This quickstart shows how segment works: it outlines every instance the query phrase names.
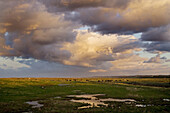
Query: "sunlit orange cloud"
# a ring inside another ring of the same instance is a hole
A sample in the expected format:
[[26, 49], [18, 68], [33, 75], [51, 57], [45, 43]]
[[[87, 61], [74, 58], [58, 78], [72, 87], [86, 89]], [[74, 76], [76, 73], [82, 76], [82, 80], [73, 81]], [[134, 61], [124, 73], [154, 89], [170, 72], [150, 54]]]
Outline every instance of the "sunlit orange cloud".
[[133, 45], [137, 40], [134, 36], [130, 35], [127, 36], [123, 35], [117, 36], [119, 35], [102, 35], [98, 33], [90, 32], [89, 32], [85, 30], [76, 31], [78, 32], [78, 34], [74, 43], [65, 43], [62, 49], [62, 50], [66, 50], [70, 52], [71, 53], [71, 57], [69, 59], [65, 60], [65, 64], [72, 65], [77, 65], [89, 67], [99, 67], [105, 64], [106, 63], [107, 64], [111, 61], [117, 60], [120, 59], [124, 59], [124, 58], [132, 56], [134, 51], [139, 51], [138, 47], [135, 44]]
[[100, 72], [106, 72], [106, 70], [100, 69], [96, 70], [90, 70], [89, 72], [95, 73]]

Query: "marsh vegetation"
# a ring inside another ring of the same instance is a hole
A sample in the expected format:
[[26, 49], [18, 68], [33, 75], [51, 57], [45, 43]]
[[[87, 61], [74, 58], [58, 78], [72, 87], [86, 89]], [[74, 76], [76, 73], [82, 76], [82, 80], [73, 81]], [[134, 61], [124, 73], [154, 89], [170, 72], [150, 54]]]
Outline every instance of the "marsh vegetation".
[[[111, 112], [122, 113], [168, 113], [170, 112], [170, 79], [168, 78], [76, 78], [17, 78], [11, 78], [6, 79], [0, 79], [0, 113], [20, 113], [24, 112], [39, 113], [89, 113], [101, 113], [105, 112], [107, 113]], [[135, 82], [138, 84], [131, 84]]]

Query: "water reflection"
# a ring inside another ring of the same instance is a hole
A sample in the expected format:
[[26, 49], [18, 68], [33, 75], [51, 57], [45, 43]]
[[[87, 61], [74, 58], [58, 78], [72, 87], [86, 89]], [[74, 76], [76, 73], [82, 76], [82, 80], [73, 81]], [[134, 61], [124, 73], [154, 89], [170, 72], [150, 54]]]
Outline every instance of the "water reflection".
[[170, 99], [163, 99], [163, 101], [165, 101], [169, 102], [170, 100]]
[[109, 105], [102, 102], [99, 100], [93, 100], [95, 99], [89, 100], [76, 100], [73, 99], [69, 101], [81, 103], [85, 103], [90, 104], [88, 106], [78, 107], [78, 109], [89, 108], [93, 107], [97, 107], [106, 106], [106, 107]]
[[86, 95], [69, 95], [66, 97], [70, 97], [74, 98], [72, 97], [81, 98], [86, 98], [84, 99], [79, 100], [71, 99], [70, 101], [79, 103], [83, 103], [90, 104], [88, 106], [78, 107], [78, 109], [81, 109], [95, 107], [99, 107], [103, 106], [108, 107], [108, 104], [103, 103], [106, 102], [110, 101], [119, 102], [128, 102], [126, 103], [130, 102], [128, 103], [136, 102], [136, 100], [132, 99], [115, 99], [111, 98], [105, 99], [100, 99], [96, 97], [101, 96], [105, 96], [105, 94], [88, 94]]
[[101, 99], [99, 100], [105, 102], [108, 101], [121, 102], [137, 102], [133, 99], [117, 99], [109, 98], [107, 99]]
[[69, 95], [66, 97], [70, 97], [83, 98], [95, 100], [98, 99], [97, 96], [105, 96], [105, 94], [85, 94], [83, 95]]
[[29, 101], [31, 102], [26, 102], [27, 104], [32, 105], [32, 108], [39, 108], [45, 105], [41, 104], [39, 104], [38, 101]]

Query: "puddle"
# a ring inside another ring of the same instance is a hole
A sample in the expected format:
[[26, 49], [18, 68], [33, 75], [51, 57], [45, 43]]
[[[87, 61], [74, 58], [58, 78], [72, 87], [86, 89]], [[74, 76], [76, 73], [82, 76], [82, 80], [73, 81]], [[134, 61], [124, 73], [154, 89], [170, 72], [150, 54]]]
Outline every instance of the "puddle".
[[165, 101], [169, 102], [170, 100], [170, 99], [163, 99], [163, 101]]
[[146, 107], [148, 105], [137, 104], [136, 107]]
[[71, 84], [58, 84], [58, 86], [69, 86]]
[[89, 100], [82, 99], [80, 100], [75, 100], [73, 99], [69, 101], [80, 103], [85, 103], [90, 105], [87, 106], [78, 107], [78, 109], [82, 109], [96, 107], [101, 107], [101, 105], [106, 106], [108, 106], [108, 104], [104, 104], [106, 103], [100, 101], [97, 97], [98, 96], [105, 96], [105, 94], [88, 94], [84, 95], [69, 95], [66, 97], [71, 97], [82, 98], [91, 99]]
[[[79, 99], [81, 100], [72, 99], [69, 101], [80, 103], [90, 104], [89, 105], [80, 107], [78, 107], [78, 109], [82, 109], [95, 107], [99, 107], [103, 106], [108, 107], [109, 104], [105, 103], [106, 102], [124, 102], [126, 104], [130, 104], [130, 105], [134, 103], [136, 107], [142, 107], [155, 106], [152, 104], [138, 104], [136, 103], [137, 101], [133, 99], [119, 99], [109, 98], [103, 99], [99, 99], [98, 96], [105, 96], [105, 94], [86, 94], [82, 95], [70, 95], [66, 96], [69, 97], [73, 98], [75, 97], [77, 98], [81, 98]], [[163, 101], [168, 101], [169, 103], [170, 99], [163, 99]], [[84, 98], [84, 99], [80, 99], [82, 98]], [[142, 101], [144, 101], [143, 99]]]
[[26, 102], [27, 104], [32, 105], [32, 108], [39, 108], [45, 106], [43, 104], [39, 104], [38, 101], [29, 101], [31, 102]]
[[107, 106], [109, 105], [102, 102], [99, 100], [93, 100], [95, 99], [89, 100], [76, 100], [72, 99], [72, 100], [69, 101], [80, 103], [85, 103], [90, 104], [88, 106], [78, 107], [78, 109], [81, 109], [95, 107], [101, 107], [101, 105], [104, 106], [108, 107]]
[[95, 100], [99, 99], [95, 97], [100, 96], [105, 96], [105, 94], [87, 94], [85, 95], [69, 95], [66, 97], [73, 97], [80, 98], [84, 98], [94, 100]]
[[62, 97], [57, 96], [59, 97], [53, 97], [56, 99], [60, 99]]
[[109, 103], [109, 101], [120, 102], [137, 102], [133, 99], [117, 99], [109, 98], [107, 99], [101, 99], [99, 100], [104, 102], [108, 101]]
[[134, 106], [139, 107], [145, 107], [149, 106], [153, 106], [155, 105], [147, 104], [149, 105], [137, 104]]
[[[80, 103], [84, 103], [89, 104], [88, 106], [78, 107], [78, 109], [82, 109], [86, 108], [97, 107], [105, 106], [108, 107], [108, 104], [103, 103], [106, 102], [112, 101], [117, 102], [125, 102], [127, 104], [131, 104], [132, 102], [136, 102], [136, 100], [132, 99], [115, 99], [111, 98], [105, 99], [100, 99], [96, 97], [101, 96], [105, 96], [105, 94], [87, 94], [85, 95], [69, 95], [66, 97], [71, 97], [82, 98], [86, 98], [84, 99], [78, 100], [72, 99], [69, 101]], [[84, 100], [87, 99], [89, 100]]]

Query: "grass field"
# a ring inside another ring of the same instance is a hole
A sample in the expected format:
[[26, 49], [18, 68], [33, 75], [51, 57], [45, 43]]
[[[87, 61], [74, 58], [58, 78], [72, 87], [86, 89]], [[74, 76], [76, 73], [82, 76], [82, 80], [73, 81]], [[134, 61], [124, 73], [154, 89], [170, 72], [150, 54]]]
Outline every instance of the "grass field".
[[[0, 113], [60, 113], [169, 113], [170, 111], [170, 78], [77, 78], [79, 79], [73, 78], [2, 78], [0, 81]], [[128, 104], [121, 102], [106, 102], [109, 106], [96, 107], [85, 109], [78, 109], [78, 107], [88, 105], [85, 103], [75, 103], [70, 101], [70, 98], [66, 97], [69, 95], [81, 95], [84, 94], [104, 94], [106, 95], [98, 98], [103, 98], [126, 99], [136, 99], [136, 103]], [[29, 101], [38, 101], [38, 103], [43, 105], [43, 107], [35, 108], [25, 102]], [[140, 105], [147, 105], [143, 107], [136, 106], [137, 104]]]

